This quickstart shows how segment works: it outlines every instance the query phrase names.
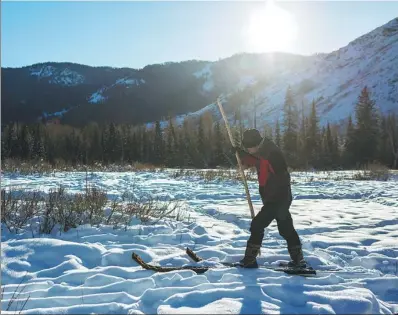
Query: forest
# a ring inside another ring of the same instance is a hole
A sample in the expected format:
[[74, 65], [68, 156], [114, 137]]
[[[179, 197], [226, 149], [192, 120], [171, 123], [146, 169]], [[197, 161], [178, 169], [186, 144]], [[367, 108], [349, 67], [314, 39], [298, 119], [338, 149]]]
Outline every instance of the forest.
[[[92, 166], [96, 164], [106, 165], [113, 164], [123, 165], [135, 162], [174, 168], [199, 168], [236, 167], [236, 162], [223, 120], [216, 122], [210, 113], [206, 113], [197, 120], [187, 119], [179, 127], [171, 117], [164, 129], [158, 120], [153, 128], [149, 128], [145, 125], [121, 124], [110, 123], [104, 124], [93, 122], [79, 128], [63, 124], [50, 124], [45, 121], [27, 124], [23, 123], [12, 123], [5, 126], [2, 133], [1, 154], [3, 160], [36, 161], [44, 161], [55, 167], [60, 164], [73, 166], [80, 165]], [[353, 169], [365, 166], [371, 163], [377, 163], [396, 170], [398, 166], [398, 120], [395, 113], [380, 114], [368, 88], [364, 86], [358, 98], [353, 115], [347, 118], [347, 124], [343, 127], [331, 124], [320, 127], [315, 101], [311, 105], [311, 111], [307, 114], [294, 102], [289, 88], [286, 93], [283, 109], [283, 119], [259, 128], [255, 120], [253, 124], [263, 131], [264, 135], [274, 140], [283, 151], [290, 168], [295, 170], [304, 169], [326, 170]], [[235, 123], [231, 127], [238, 144], [244, 128], [239, 112], [235, 112]]]

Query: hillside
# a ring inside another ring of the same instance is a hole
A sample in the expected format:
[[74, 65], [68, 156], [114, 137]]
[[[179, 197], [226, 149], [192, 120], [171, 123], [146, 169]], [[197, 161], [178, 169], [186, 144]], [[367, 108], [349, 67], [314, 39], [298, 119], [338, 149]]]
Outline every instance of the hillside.
[[265, 122], [272, 123], [280, 117], [287, 86], [292, 87], [297, 105], [308, 108], [312, 100], [316, 101], [322, 124], [344, 120], [352, 112], [360, 90], [367, 84], [381, 112], [398, 111], [398, 17], [384, 25], [360, 37], [334, 52], [309, 56], [300, 56], [283, 53], [267, 54], [240, 54], [214, 62], [192, 60], [176, 63], [150, 65], [140, 69], [97, 67], [68, 63], [45, 63], [19, 68], [2, 68], [2, 124], [12, 121], [32, 122], [42, 117], [59, 117], [64, 124], [84, 125], [90, 122], [146, 123], [177, 116], [179, 123], [187, 116], [196, 116], [207, 111], [217, 113], [217, 109], [213, 103], [219, 95], [225, 95], [225, 109], [230, 116], [240, 105], [248, 126], [252, 122], [255, 105], [259, 124]]
[[[245, 89], [238, 87], [239, 91], [228, 97], [230, 104], [233, 97], [242, 100], [242, 109], [247, 125], [252, 125], [254, 109], [256, 107], [257, 126], [263, 123], [272, 123], [283, 117], [282, 111], [286, 90], [290, 86], [295, 96], [296, 103], [300, 108], [304, 103], [304, 109], [309, 111], [311, 102], [315, 101], [321, 125], [325, 125], [328, 121], [338, 123], [343, 121], [354, 112], [354, 107], [362, 88], [366, 85], [370, 90], [378, 108], [383, 113], [398, 112], [398, 17], [388, 23], [351, 42], [346, 46], [328, 54], [321, 54], [299, 59], [283, 68], [273, 54], [263, 55], [268, 61], [267, 73], [269, 77], [258, 80], [253, 76], [242, 74], [240, 82], [248, 83]], [[198, 112], [182, 116], [178, 121], [187, 116], [195, 116], [206, 111], [214, 112], [218, 111], [216, 104], [211, 104]], [[208, 64], [203, 72], [209, 73], [207, 85], [211, 82], [211, 76], [212, 64]], [[247, 55], [240, 60], [249, 62], [251, 56]], [[226, 110], [230, 109], [230, 114], [232, 119], [232, 112], [227, 100]]]

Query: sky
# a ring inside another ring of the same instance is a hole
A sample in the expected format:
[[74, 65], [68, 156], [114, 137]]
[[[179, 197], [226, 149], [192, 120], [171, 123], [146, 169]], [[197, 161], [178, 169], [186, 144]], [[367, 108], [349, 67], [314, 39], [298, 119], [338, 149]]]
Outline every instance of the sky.
[[277, 1], [272, 5], [273, 10], [268, 10], [269, 4], [262, 1], [251, 2], [247, 1], [177, 1], [173, 2], [133, 1], [111, 2], [100, 1], [82, 2], [77, 1], [69, 2], [30, 2], [1, 1], [1, 67], [19, 67], [41, 62], [71, 62], [95, 66], [142, 68], [149, 64], [197, 59], [213, 61], [243, 52], [262, 52], [275, 50], [307, 55], [323, 52], [330, 52], [346, 45], [351, 41], [398, 16], [398, 1], [351, 1]]

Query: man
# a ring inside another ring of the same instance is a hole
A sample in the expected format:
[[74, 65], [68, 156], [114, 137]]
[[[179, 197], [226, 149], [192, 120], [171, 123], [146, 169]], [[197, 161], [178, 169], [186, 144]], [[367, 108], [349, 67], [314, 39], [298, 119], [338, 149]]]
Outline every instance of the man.
[[264, 235], [264, 229], [269, 226], [274, 219], [276, 219], [279, 233], [287, 242], [288, 251], [291, 259], [288, 266], [301, 267], [305, 267], [306, 263], [304, 259], [300, 239], [294, 227], [291, 215], [289, 209], [292, 202], [292, 197], [290, 181], [290, 175], [287, 169], [287, 165], [281, 150], [270, 140], [266, 138], [262, 138], [258, 130], [254, 129], [249, 129], [244, 132], [243, 136], [242, 145], [249, 152], [247, 153], [239, 148], [235, 148], [241, 157], [243, 168], [256, 167], [258, 176], [259, 186], [259, 190], [263, 205], [260, 212], [253, 218], [250, 229], [251, 234], [247, 244], [244, 258], [238, 263], [245, 268], [257, 268], [258, 266], [256, 258], [260, 250]]

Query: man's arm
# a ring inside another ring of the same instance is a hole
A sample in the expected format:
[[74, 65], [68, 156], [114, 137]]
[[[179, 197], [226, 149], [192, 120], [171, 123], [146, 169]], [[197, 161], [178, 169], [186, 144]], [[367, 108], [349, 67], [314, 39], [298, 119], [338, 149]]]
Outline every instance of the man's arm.
[[244, 170], [255, 166], [258, 159], [254, 156], [250, 154], [242, 149], [238, 147], [234, 147], [234, 151], [238, 153], [242, 163], [242, 167]]

